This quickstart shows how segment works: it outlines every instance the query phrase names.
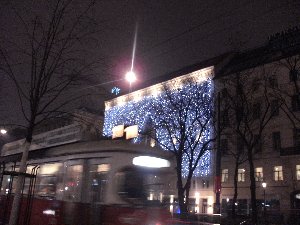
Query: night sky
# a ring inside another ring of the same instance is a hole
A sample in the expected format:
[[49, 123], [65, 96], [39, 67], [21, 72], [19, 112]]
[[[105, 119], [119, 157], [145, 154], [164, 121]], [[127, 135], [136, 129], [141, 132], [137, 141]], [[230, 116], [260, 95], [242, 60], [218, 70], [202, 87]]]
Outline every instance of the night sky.
[[[95, 57], [103, 59], [105, 63], [99, 64], [94, 73], [95, 84], [101, 84], [107, 82], [111, 82], [109, 86], [124, 86], [125, 81], [113, 82], [112, 81], [123, 79], [125, 73], [130, 69], [135, 28], [138, 26], [136, 52], [134, 66], [139, 82], [173, 71], [229, 51], [240, 49], [244, 50], [262, 45], [267, 42], [268, 36], [300, 24], [300, 1], [292, 0], [251, 0], [224, 1], [220, 0], [203, 1], [199, 0], [178, 1], [160, 0], [104, 0], [98, 2], [92, 12], [99, 26], [98, 41], [91, 49]], [[0, 123], [13, 122], [22, 122], [19, 113], [18, 102], [15, 98], [15, 92], [10, 82], [0, 74], [1, 79], [0, 106]], [[1, 35], [11, 36], [22, 43], [22, 37], [14, 35], [17, 28], [16, 21], [9, 10], [2, 4], [0, 10], [0, 21]], [[103, 107], [101, 98], [90, 100], [89, 106], [99, 109]], [[27, 1], [17, 1], [16, 7], [22, 8]]]

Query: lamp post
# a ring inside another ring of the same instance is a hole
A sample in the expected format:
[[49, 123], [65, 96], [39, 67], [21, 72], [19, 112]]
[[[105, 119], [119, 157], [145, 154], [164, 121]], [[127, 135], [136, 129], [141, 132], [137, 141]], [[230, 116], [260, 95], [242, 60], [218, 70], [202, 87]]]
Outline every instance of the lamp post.
[[262, 184], [263, 189], [264, 203], [264, 208], [263, 211], [264, 209], [263, 215], [264, 213], [264, 219], [266, 215], [266, 201], [265, 190], [267, 186], [267, 184], [268, 183], [264, 182]]
[[129, 85], [129, 94], [131, 91], [131, 86], [132, 82], [136, 81], [136, 75], [135, 74], [132, 70], [126, 73], [125, 78], [129, 83], [130, 87]]

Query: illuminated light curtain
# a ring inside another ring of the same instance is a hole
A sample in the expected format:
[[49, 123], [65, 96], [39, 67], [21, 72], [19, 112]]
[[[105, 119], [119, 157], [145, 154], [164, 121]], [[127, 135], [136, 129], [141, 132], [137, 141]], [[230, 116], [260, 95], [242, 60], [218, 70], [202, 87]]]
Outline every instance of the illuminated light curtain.
[[[168, 90], [155, 97], [151, 96], [145, 96], [136, 102], [132, 101], [120, 106], [115, 106], [105, 111], [105, 115], [103, 132], [104, 136], [111, 136], [113, 127], [124, 123], [127, 126], [138, 124], [140, 134], [150, 121], [155, 129], [156, 137], [164, 150], [171, 150], [174, 142], [176, 138], [180, 138], [180, 124], [175, 121], [184, 121], [184, 125], [189, 128], [185, 134], [188, 138], [184, 145], [187, 149], [198, 136], [202, 127], [200, 123], [204, 124], [209, 118], [212, 118], [213, 100], [212, 101], [213, 83], [210, 79], [200, 84], [187, 84], [180, 89]], [[194, 173], [193, 176], [205, 176], [210, 174], [211, 155], [208, 149], [202, 156]], [[202, 132], [200, 138], [202, 144], [211, 139], [212, 130], [211, 123], [211, 119]], [[188, 156], [183, 154], [183, 162], [182, 167], [183, 177], [186, 177], [188, 173]], [[194, 159], [199, 154], [201, 147], [201, 143], [196, 149]], [[167, 130], [163, 125], [165, 123], [172, 132], [171, 136]], [[133, 139], [134, 143], [141, 141], [141, 137]], [[186, 119], [182, 120], [179, 116], [188, 115]], [[178, 140], [175, 144], [175, 148], [178, 147]], [[212, 148], [209, 144], [206, 148]]]

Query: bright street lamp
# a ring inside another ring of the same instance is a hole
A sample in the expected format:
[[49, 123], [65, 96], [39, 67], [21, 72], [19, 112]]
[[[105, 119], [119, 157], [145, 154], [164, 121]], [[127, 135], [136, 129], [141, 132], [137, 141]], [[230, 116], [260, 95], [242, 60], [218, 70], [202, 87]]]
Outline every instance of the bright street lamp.
[[267, 186], [267, 183], [265, 182], [262, 183], [263, 190], [264, 192], [263, 191], [264, 199], [264, 218], [266, 214], [266, 201], [265, 190]]
[[129, 92], [131, 92], [131, 83], [135, 81], [136, 81], [136, 76], [134, 72], [132, 71], [130, 71], [126, 73], [125, 78], [129, 83], [130, 85]]
[[130, 72], [127, 72], [125, 77], [127, 81], [131, 83], [135, 81], [136, 81], [136, 76], [134, 72], [132, 71], [128, 71]]
[[0, 132], [2, 134], [6, 134], [7, 132], [7, 130], [3, 129], [1, 129]]

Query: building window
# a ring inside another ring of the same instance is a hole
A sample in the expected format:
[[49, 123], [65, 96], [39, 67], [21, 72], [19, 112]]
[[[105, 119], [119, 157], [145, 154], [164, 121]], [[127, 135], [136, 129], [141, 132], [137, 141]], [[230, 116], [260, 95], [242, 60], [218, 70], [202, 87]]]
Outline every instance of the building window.
[[221, 181], [224, 183], [228, 182], [228, 169], [222, 169], [222, 174]]
[[228, 92], [227, 88], [223, 88], [221, 91], [221, 95], [223, 98], [227, 98], [228, 96]]
[[291, 81], [297, 81], [299, 78], [300, 73], [299, 72], [297, 69], [291, 69], [289, 74], [290, 80]]
[[295, 147], [299, 147], [300, 145], [300, 129], [294, 129], [294, 145]]
[[237, 152], [241, 152], [240, 153], [244, 151], [244, 142], [242, 138], [240, 137], [238, 137], [237, 140]]
[[272, 133], [272, 137], [273, 147], [274, 151], [280, 151], [281, 147], [281, 137], [280, 132], [274, 132]]
[[258, 167], [256, 168], [255, 169], [255, 180], [258, 181], [263, 181], [263, 168], [262, 167]]
[[192, 180], [192, 185], [193, 189], [196, 189], [196, 180]]
[[252, 113], [253, 119], [258, 119], [260, 118], [261, 110], [261, 103], [254, 103], [253, 105], [253, 109]]
[[221, 113], [221, 123], [222, 127], [228, 127], [229, 125], [229, 118], [228, 111], [226, 110], [222, 112]]
[[228, 153], [228, 140], [226, 139], [221, 139], [220, 143], [221, 147], [221, 151], [223, 155], [229, 154]]
[[245, 182], [245, 169], [238, 169], [238, 182]]
[[272, 100], [271, 103], [271, 110], [272, 116], [278, 116], [279, 114], [279, 105], [278, 100]]
[[300, 96], [298, 93], [297, 95], [293, 95], [291, 100], [292, 102], [292, 110], [295, 111], [300, 111]]
[[261, 152], [262, 150], [261, 137], [258, 135], [254, 135], [254, 140], [255, 144], [254, 149], [255, 153]]
[[275, 75], [271, 76], [269, 79], [269, 83], [272, 88], [277, 88], [278, 86], [278, 81]]
[[203, 188], [209, 188], [209, 181], [207, 180], [202, 180], [202, 184]]
[[258, 79], [254, 79], [252, 82], [252, 89], [253, 91], [257, 91], [259, 89], [260, 83]]
[[300, 165], [296, 165], [296, 179], [299, 180], [300, 180]]
[[279, 181], [283, 180], [283, 173], [282, 166], [275, 166], [274, 169], [274, 179], [275, 181]]

